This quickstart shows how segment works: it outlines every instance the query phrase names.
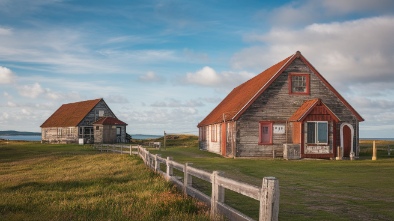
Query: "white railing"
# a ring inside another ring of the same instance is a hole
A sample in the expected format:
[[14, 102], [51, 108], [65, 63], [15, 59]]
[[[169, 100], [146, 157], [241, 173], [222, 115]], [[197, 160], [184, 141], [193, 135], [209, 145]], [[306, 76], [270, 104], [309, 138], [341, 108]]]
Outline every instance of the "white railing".
[[[147, 166], [164, 177], [168, 181], [175, 183], [181, 189], [185, 195], [188, 195], [198, 199], [211, 207], [210, 215], [214, 219], [219, 213], [231, 220], [253, 220], [253, 219], [231, 207], [224, 203], [225, 195], [225, 188], [256, 200], [260, 202], [259, 213], [259, 221], [274, 221], [278, 220], [279, 206], [279, 181], [274, 177], [263, 177], [262, 186], [260, 187], [237, 181], [222, 176], [220, 172], [214, 171], [211, 173], [201, 170], [192, 167], [190, 163], [182, 164], [173, 161], [171, 157], [163, 158], [156, 154], [152, 154], [147, 150], [141, 146], [111, 145], [94, 145], [94, 148], [103, 151], [109, 151], [124, 154], [134, 154], [139, 155]], [[193, 176], [212, 184], [212, 192], [211, 197], [192, 187]], [[183, 182], [181, 177], [174, 175], [174, 169], [184, 173]], [[166, 171], [161, 171], [161, 165], [166, 165]]]

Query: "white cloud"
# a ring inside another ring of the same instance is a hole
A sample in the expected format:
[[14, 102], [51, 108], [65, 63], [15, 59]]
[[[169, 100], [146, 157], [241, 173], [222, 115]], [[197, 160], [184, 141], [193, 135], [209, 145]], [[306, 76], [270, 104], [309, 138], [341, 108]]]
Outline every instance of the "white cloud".
[[206, 66], [200, 70], [194, 73], [187, 73], [185, 80], [187, 83], [200, 85], [207, 86], [214, 86], [220, 83], [220, 78], [219, 76], [213, 68]]
[[3, 93], [4, 97], [5, 97], [9, 99], [13, 97], [7, 92], [5, 92]]
[[147, 82], [157, 82], [161, 81], [161, 78], [154, 73], [155, 72], [150, 71], [148, 72], [144, 75], [142, 75], [138, 78], [142, 81]]
[[24, 108], [21, 109], [22, 114], [26, 115], [30, 115], [30, 111]]
[[3, 112], [0, 118], [0, 120], [5, 120], [9, 118], [9, 114], [7, 112]]
[[17, 106], [14, 102], [8, 101], [7, 104], [8, 107], [16, 107]]
[[0, 35], [2, 35], [7, 36], [5, 35], [9, 36], [7, 35], [12, 35], [12, 30], [8, 28], [6, 28], [0, 27]]
[[151, 104], [152, 107], [170, 107], [174, 108], [183, 107], [199, 107], [204, 106], [204, 103], [200, 100], [194, 100], [194, 99], [186, 101], [176, 100], [178, 99], [169, 98], [171, 99], [167, 99], [164, 101], [157, 101]]
[[183, 80], [184, 83], [212, 87], [219, 87], [231, 89], [236, 86], [248, 80], [255, 75], [248, 72], [243, 71], [238, 73], [230, 72], [223, 72], [219, 74], [211, 67], [206, 66], [200, 70], [199, 70], [194, 73], [187, 73]]
[[372, 1], [370, 0], [345, 0], [347, 1], [339, 0], [325, 0], [321, 1], [309, 1], [312, 2], [316, 2], [320, 3], [322, 7], [323, 7], [327, 10], [332, 13], [339, 14], [344, 14], [360, 12], [380, 12], [380, 13], [392, 10], [394, 6], [394, 2], [391, 0], [376, 0]]
[[0, 67], [0, 84], [9, 84], [14, 82], [15, 80], [15, 76], [11, 70], [5, 67], [1, 66]]
[[283, 27], [288, 27], [296, 25], [309, 24], [315, 22], [325, 22], [327, 19], [332, 21], [334, 17], [338, 21], [346, 19], [351, 15], [359, 16], [361, 13], [368, 16], [379, 15], [392, 14], [392, 9], [394, 6], [394, 1], [390, 0], [345, 0], [347, 1], [339, 0], [323, 0], [319, 1], [311, 0], [300, 0], [296, 1], [291, 1], [269, 12], [261, 12], [261, 17], [266, 18], [267, 13], [271, 24]]
[[284, 29], [273, 29], [268, 33], [260, 36], [254, 35], [249, 36], [248, 39], [270, 45], [266, 48], [259, 44], [254, 47], [248, 48], [234, 55], [233, 60], [233, 66], [237, 68], [257, 68], [263, 64], [265, 69], [299, 50], [329, 81], [344, 82], [385, 82], [392, 78], [392, 71], [394, 68], [394, 57], [393, 53], [394, 49], [394, 17], [386, 16], [384, 17], [376, 17], [344, 22], [338, 22], [322, 24], [313, 24], [301, 29], [294, 30]]
[[22, 96], [31, 98], [35, 98], [44, 93], [45, 91], [41, 86], [39, 83], [36, 83], [32, 85], [26, 85], [19, 87], [18, 88], [19, 94]]

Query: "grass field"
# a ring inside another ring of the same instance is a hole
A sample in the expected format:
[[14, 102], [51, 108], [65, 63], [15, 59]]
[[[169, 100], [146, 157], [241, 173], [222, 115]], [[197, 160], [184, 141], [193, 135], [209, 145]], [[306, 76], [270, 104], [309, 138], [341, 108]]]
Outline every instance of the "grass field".
[[[341, 161], [325, 160], [300, 160], [288, 161], [281, 159], [227, 159], [214, 154], [198, 150], [196, 138], [186, 136], [167, 141], [169, 147], [160, 151], [151, 149], [151, 153], [158, 153], [164, 157], [171, 156], [179, 163], [192, 162], [194, 167], [210, 171], [217, 170], [225, 172], [225, 176], [255, 185], [260, 186], [264, 176], [273, 176], [279, 179], [280, 189], [280, 205], [279, 220], [394, 220], [394, 153], [387, 157], [387, 145], [391, 145], [394, 150], [394, 142], [377, 141], [378, 149], [378, 161], [371, 161], [372, 149], [372, 141], [361, 141], [360, 159], [352, 161], [346, 160]], [[253, 218], [257, 218], [258, 202], [254, 200], [250, 200], [230, 192], [226, 192], [226, 203], [244, 212]], [[204, 189], [205, 184], [199, 184]], [[179, 147], [174, 143], [180, 143]]]
[[100, 152], [94, 150], [88, 146], [68, 145], [44, 145], [32, 142], [14, 142], [10, 143], [0, 142], [0, 220], [209, 220], [207, 208], [194, 200], [184, 197], [169, 184], [164, 182], [162, 178], [148, 170], [138, 157]]

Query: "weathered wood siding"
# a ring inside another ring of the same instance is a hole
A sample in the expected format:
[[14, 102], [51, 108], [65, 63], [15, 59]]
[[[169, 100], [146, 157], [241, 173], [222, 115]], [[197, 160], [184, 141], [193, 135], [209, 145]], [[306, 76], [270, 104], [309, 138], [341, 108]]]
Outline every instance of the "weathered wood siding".
[[[124, 143], [126, 140], [126, 126], [122, 125], [95, 125], [94, 128], [94, 142], [97, 143], [111, 144], [116, 143]], [[121, 127], [121, 135], [118, 139], [117, 134], [117, 127]]]
[[45, 142], [52, 143], [77, 143], [78, 139], [78, 127], [49, 127], [45, 128], [41, 128], [42, 135], [42, 142], [47, 143]]
[[[90, 126], [101, 117], [112, 117], [116, 118], [116, 116], [114, 114], [106, 104], [104, 101], [105, 100], [101, 100], [86, 116], [78, 125], [79, 126]], [[100, 110], [103, 114], [101, 116], [100, 114]]]
[[[214, 124], [209, 126], [201, 127], [200, 130], [200, 138], [199, 147], [200, 149], [209, 151], [215, 153], [221, 154], [221, 139], [222, 139], [221, 135], [221, 131], [222, 129], [221, 124]], [[215, 127], [216, 129], [214, 130], [211, 128]], [[214, 136], [215, 137], [217, 138], [215, 140]]]
[[[236, 134], [236, 156], [245, 157], [255, 157], [272, 156], [274, 150], [278, 153], [283, 152], [283, 143], [292, 143], [293, 124], [285, 123], [303, 103], [307, 100], [318, 98], [332, 110], [341, 121], [335, 125], [336, 134], [330, 136], [329, 144], [332, 145], [333, 143], [340, 144], [339, 128], [342, 122], [346, 122], [352, 125], [355, 129], [354, 144], [353, 149], [358, 143], [358, 123], [356, 118], [351, 112], [329, 88], [305, 65], [301, 59], [297, 58], [286, 69], [266, 90], [262, 95], [258, 97], [255, 101], [242, 115], [237, 121]], [[274, 125], [278, 123], [286, 125], [286, 134], [273, 134], [273, 145], [258, 145], [259, 137], [259, 121], [272, 121]], [[307, 73], [310, 75], [310, 94], [306, 95], [293, 95], [289, 94], [289, 85], [288, 78], [290, 72]]]
[[228, 157], [234, 157], [235, 147], [236, 129], [235, 130], [236, 124], [236, 122], [232, 121], [228, 122], [226, 122], [226, 152], [225, 156]]

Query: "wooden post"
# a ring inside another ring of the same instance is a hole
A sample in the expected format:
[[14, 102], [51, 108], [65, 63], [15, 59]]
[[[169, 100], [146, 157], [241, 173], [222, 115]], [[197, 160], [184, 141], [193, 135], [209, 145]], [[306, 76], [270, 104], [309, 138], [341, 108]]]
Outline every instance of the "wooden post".
[[147, 161], [146, 162], [148, 167], [151, 168], [150, 161], [150, 155], [149, 151], [146, 151], [146, 159]]
[[341, 148], [339, 145], [337, 148], [337, 155], [336, 160], [341, 160], [342, 159], [341, 154]]
[[192, 163], [186, 163], [184, 167], [184, 182], [183, 191], [185, 196], [189, 195], [187, 193], [187, 188], [188, 186], [192, 186], [192, 176], [188, 174], [188, 167], [192, 165]]
[[121, 154], [123, 154], [123, 145], [121, 145]]
[[168, 182], [171, 178], [172, 175], [173, 177], [173, 168], [170, 162], [171, 160], [172, 162], [172, 157], [167, 157], [166, 166], [166, 175], [167, 177], [166, 178]]
[[155, 154], [154, 157], [155, 163], [154, 167], [154, 171], [157, 172], [160, 170], [160, 163], [157, 158], [157, 157], [161, 155]]
[[211, 209], [210, 216], [213, 221], [214, 221], [218, 214], [218, 202], [224, 202], [224, 188], [219, 185], [218, 181], [218, 177], [220, 174], [220, 172], [218, 171], [213, 171], [212, 175], [211, 176], [212, 187], [211, 204]]
[[377, 160], [377, 153], [375, 139], [373, 142], [373, 153], [372, 160]]
[[259, 217], [259, 221], [276, 221], [278, 220], [279, 208], [279, 181], [274, 177], [264, 177], [263, 179], [261, 191], [260, 196], [260, 204]]
[[388, 146], [388, 156], [390, 156], [390, 152], [391, 150], [389, 144]]
[[166, 133], [164, 130], [164, 140], [163, 142], [164, 146], [165, 151], [166, 149]]
[[132, 154], [132, 145], [130, 145], [129, 148], [130, 148], [130, 152], [129, 153], [131, 157]]

